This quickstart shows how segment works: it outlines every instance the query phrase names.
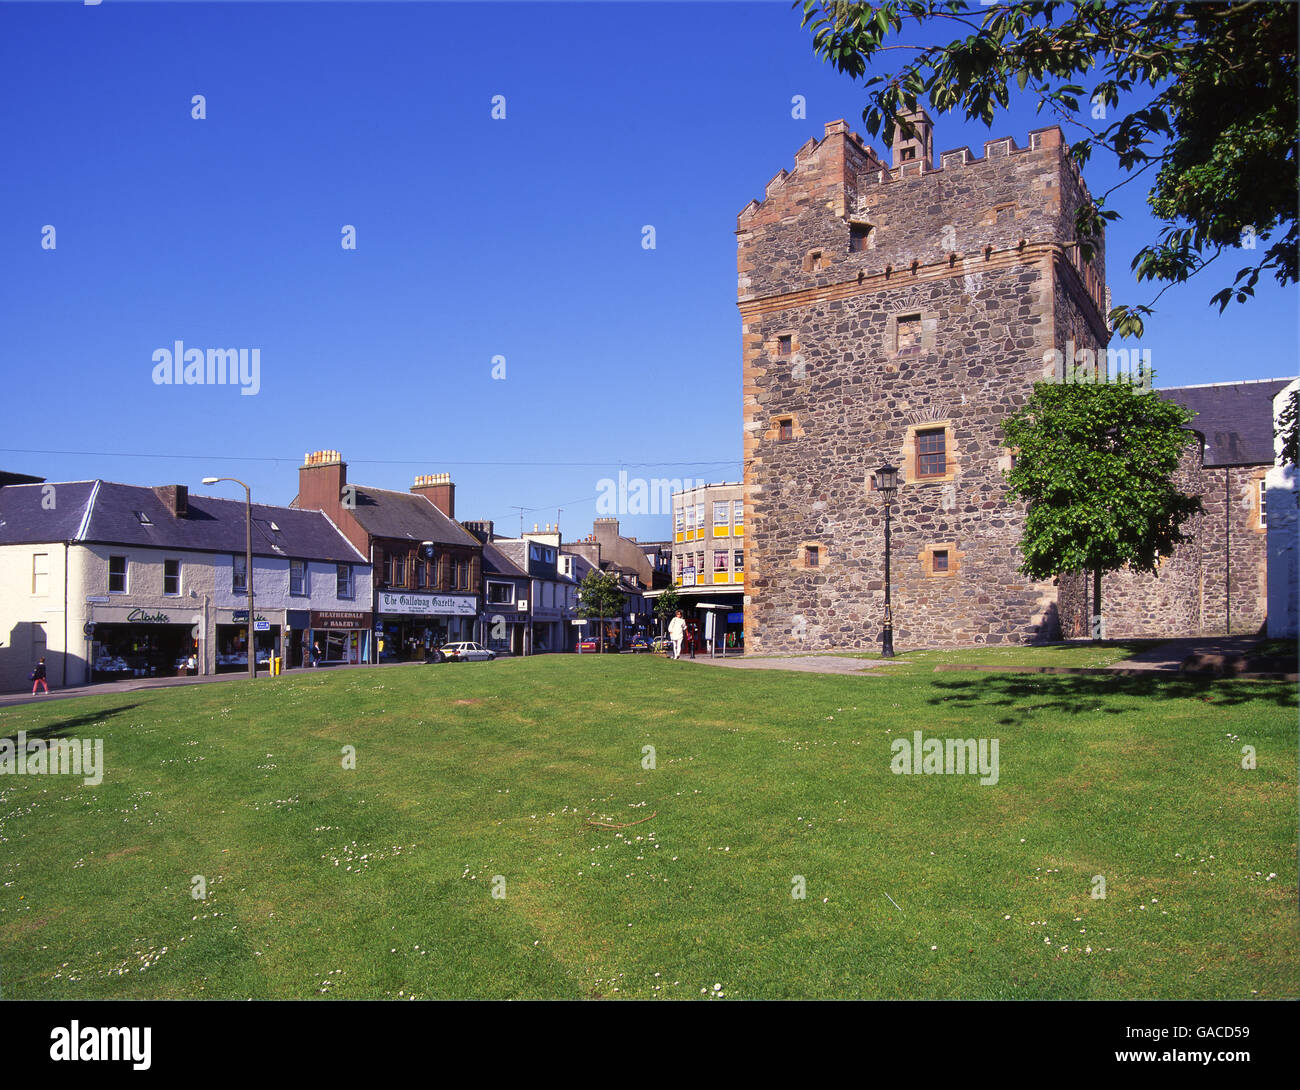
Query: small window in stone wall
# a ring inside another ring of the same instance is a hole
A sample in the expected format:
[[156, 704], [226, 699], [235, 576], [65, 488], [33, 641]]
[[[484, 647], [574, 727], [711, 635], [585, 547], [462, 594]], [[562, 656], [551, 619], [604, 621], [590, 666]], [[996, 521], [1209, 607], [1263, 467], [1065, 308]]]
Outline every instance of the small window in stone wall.
[[922, 343], [921, 318], [919, 314], [898, 317], [896, 325], [896, 350], [898, 354], [920, 353]]
[[1261, 478], [1258, 482], [1258, 506], [1259, 510], [1258, 527], [1263, 528], [1267, 527], [1266, 512], [1267, 493], [1266, 480]]
[[947, 471], [946, 428], [938, 428], [916, 432], [917, 466], [917, 477], [924, 477], [944, 476]]
[[805, 546], [805, 566], [812, 568], [820, 566], [820, 549], [816, 546]]
[[850, 223], [849, 252], [862, 252], [867, 250], [872, 226], [865, 223]]
[[793, 352], [793, 336], [789, 334], [777, 336], [777, 350], [779, 356], [790, 356]]
[[949, 554], [947, 550], [935, 550], [932, 554], [932, 571], [936, 573], [947, 572], [949, 569]]
[[901, 148], [900, 158], [905, 161], [915, 160], [917, 149], [913, 146], [909, 146]]
[[804, 259], [803, 268], [805, 272], [815, 272], [823, 270], [829, 266], [829, 261], [822, 250], [818, 249], [809, 252]]
[[778, 421], [778, 439], [782, 441], [792, 440], [793, 436], [793, 418], [783, 418]]

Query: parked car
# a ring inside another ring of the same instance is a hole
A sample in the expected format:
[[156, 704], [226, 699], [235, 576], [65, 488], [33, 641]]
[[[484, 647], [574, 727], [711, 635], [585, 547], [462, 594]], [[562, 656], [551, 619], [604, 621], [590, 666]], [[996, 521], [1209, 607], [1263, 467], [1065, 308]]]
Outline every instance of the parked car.
[[671, 641], [669, 637], [665, 636], [657, 636], [654, 640], [651, 648], [653, 652], [661, 654], [668, 654], [671, 650]]
[[[598, 653], [602, 650], [599, 636], [581, 637], [578, 643], [578, 649], [580, 653]], [[605, 653], [618, 653], [619, 649], [616, 641], [607, 638], [603, 649]]]
[[476, 661], [488, 661], [496, 659], [495, 653], [474, 642], [458, 642], [444, 645], [440, 650], [446, 661], [453, 662]]
[[635, 653], [648, 652], [653, 650], [651, 639], [647, 636], [643, 635], [639, 635], [632, 638], [629, 645], [629, 650]]

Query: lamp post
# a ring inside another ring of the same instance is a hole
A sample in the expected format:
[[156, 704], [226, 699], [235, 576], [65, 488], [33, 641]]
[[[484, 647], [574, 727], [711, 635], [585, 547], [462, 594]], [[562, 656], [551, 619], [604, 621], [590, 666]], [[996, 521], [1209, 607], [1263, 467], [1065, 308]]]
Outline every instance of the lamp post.
[[201, 480], [204, 485], [211, 485], [225, 481], [233, 482], [242, 486], [246, 494], [246, 586], [248, 606], [248, 635], [247, 646], [249, 679], [256, 679], [255, 623], [251, 534], [252, 521], [251, 512], [251, 489], [246, 483], [236, 478], [222, 477], [206, 477]]
[[891, 594], [890, 552], [891, 509], [899, 483], [898, 468], [888, 463], [878, 468], [873, 477], [873, 487], [882, 495], [885, 505], [885, 544], [884, 567], [885, 580], [884, 585], [885, 595], [882, 643], [882, 658], [894, 658]]

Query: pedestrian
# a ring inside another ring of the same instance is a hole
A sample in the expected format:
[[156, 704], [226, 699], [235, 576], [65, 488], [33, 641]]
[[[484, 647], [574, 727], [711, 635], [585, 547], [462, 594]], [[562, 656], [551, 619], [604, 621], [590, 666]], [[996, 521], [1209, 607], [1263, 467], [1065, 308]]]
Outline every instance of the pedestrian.
[[321, 649], [318, 641], [314, 641], [312, 646], [310, 655], [312, 668], [319, 667], [321, 656]]
[[45, 694], [49, 695], [49, 690], [46, 678], [46, 669], [45, 658], [41, 657], [38, 663], [33, 669], [29, 679], [33, 681], [32, 695], [36, 694], [38, 685], [42, 688]]
[[698, 642], [698, 630], [696, 624], [691, 624], [686, 635], [686, 639], [691, 659], [694, 660], [696, 656], [696, 646]]
[[672, 658], [680, 659], [683, 639], [687, 626], [679, 609], [669, 624], [668, 629], [672, 647]]

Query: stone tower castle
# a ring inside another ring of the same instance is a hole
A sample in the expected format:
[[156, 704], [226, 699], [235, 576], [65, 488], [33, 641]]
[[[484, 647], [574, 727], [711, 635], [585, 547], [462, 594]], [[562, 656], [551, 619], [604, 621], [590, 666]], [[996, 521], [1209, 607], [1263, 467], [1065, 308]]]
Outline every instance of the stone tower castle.
[[1000, 421], [1027, 401], [1034, 382], [1051, 375], [1050, 352], [1106, 345], [1104, 248], [1085, 264], [1075, 242], [1074, 215], [1087, 192], [1057, 127], [1035, 130], [1022, 149], [1010, 137], [986, 141], [982, 159], [965, 148], [933, 155], [931, 119], [918, 110], [910, 138], [896, 137], [888, 166], [841, 120], [796, 151], [794, 171], [782, 170], [738, 216], [739, 309], [742, 317], [747, 649], [754, 651], [878, 647], [883, 618], [884, 505], [871, 488], [872, 471], [887, 461], [902, 469], [891, 529], [895, 637], [899, 646], [1016, 643], [1058, 635], [1057, 586], [1028, 580], [1018, 572], [1023, 505], [1008, 500]]

